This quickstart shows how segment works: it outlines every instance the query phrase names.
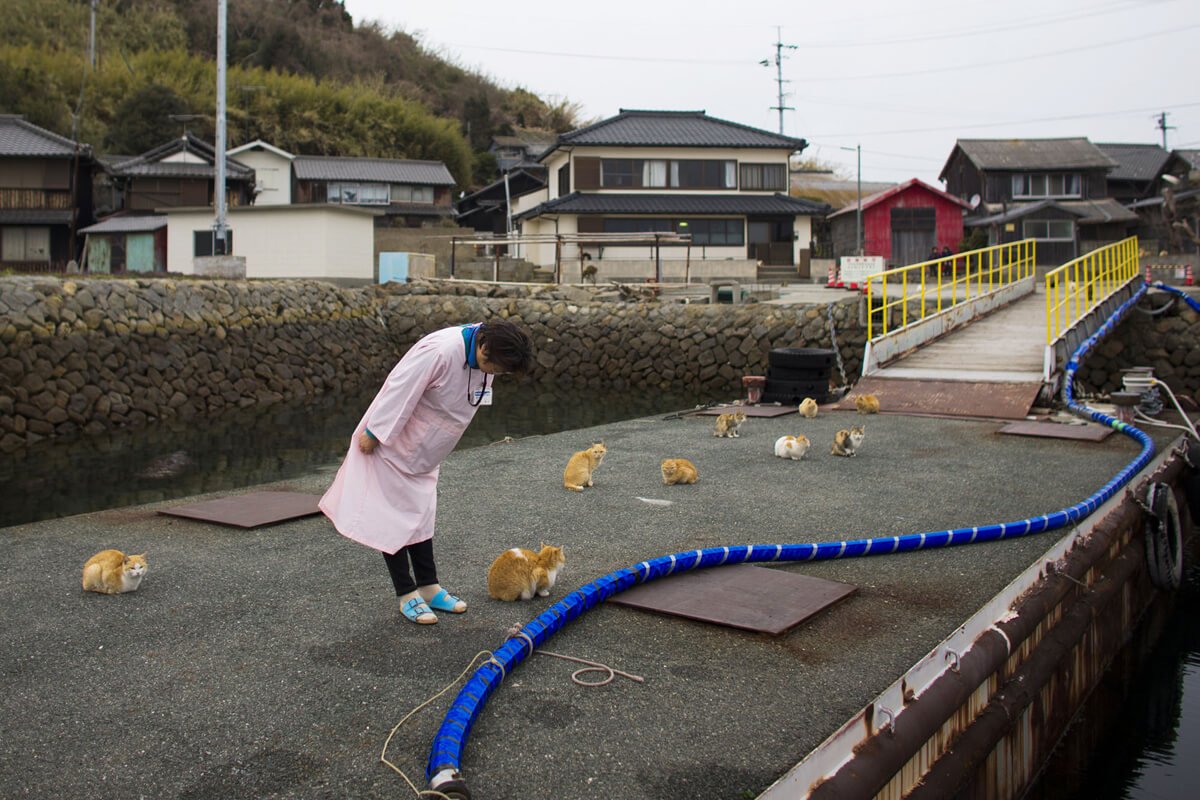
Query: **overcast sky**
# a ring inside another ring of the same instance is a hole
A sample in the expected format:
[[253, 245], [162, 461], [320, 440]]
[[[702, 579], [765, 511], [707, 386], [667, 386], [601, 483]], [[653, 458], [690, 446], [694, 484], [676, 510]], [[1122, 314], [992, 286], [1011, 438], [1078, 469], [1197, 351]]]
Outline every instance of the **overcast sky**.
[[372, 20], [416, 36], [428, 49], [507, 88], [525, 88], [550, 101], [565, 99], [582, 107], [583, 121], [602, 119], [626, 109], [706, 110], [709, 115], [773, 131], [779, 130], [776, 42], [781, 42], [784, 101], [783, 133], [810, 141], [807, 153], [852, 178], [856, 173], [854, 148], [861, 145], [863, 181], [901, 181], [915, 176], [934, 184], [957, 138], [1087, 137], [1094, 142], [1162, 143], [1158, 114], [1165, 110], [1169, 148], [1200, 148], [1200, 3], [1195, 0], [752, 0], [639, 0], [609, 0], [599, 3], [544, 2], [344, 0], [356, 23]]

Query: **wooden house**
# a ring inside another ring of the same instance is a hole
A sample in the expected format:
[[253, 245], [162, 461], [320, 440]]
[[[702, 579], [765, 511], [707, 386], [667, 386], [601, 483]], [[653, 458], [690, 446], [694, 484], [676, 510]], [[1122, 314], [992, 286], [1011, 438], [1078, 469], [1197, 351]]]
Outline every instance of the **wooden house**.
[[[213, 147], [189, 133], [137, 156], [121, 160], [109, 160], [105, 169], [115, 190], [119, 209], [128, 212], [152, 213], [158, 209], [214, 205], [214, 190], [216, 175], [216, 155]], [[254, 195], [255, 175], [252, 169], [226, 155], [225, 170], [227, 208], [249, 205]]]
[[[883, 257], [888, 267], [905, 265], [928, 260], [933, 247], [940, 251], [947, 247], [956, 252], [963, 237], [963, 215], [970, 207], [968, 202], [914, 178], [863, 199], [861, 205], [861, 224], [863, 255]], [[859, 225], [859, 203], [855, 202], [842, 208], [828, 217], [836, 257], [856, 254]]]
[[347, 157], [297, 156], [292, 162], [292, 202], [296, 204], [324, 203], [371, 208], [383, 212], [375, 218], [377, 226], [416, 227], [430, 226], [454, 216], [452, 192], [455, 180], [443, 162], [432, 161]]
[[91, 222], [92, 210], [90, 173], [92, 161], [92, 148], [30, 123], [20, 115], [0, 115], [0, 269], [24, 272], [63, 272], [78, 255], [77, 228]]

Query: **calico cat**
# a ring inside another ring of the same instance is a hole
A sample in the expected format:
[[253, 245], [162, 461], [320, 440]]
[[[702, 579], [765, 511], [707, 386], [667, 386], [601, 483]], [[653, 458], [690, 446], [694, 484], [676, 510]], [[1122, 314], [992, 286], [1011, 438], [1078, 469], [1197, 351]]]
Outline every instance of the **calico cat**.
[[661, 472], [664, 484], [668, 485], [681, 484], [694, 484], [698, 479], [698, 472], [694, 464], [686, 459], [664, 459], [661, 464]]
[[786, 435], [776, 440], [774, 447], [774, 454], [778, 457], [796, 460], [801, 460], [809, 449], [811, 445], [810, 440], [803, 435]]
[[90, 558], [85, 564], [82, 571], [82, 590], [110, 594], [131, 592], [137, 589], [148, 568], [144, 554], [127, 556], [119, 550], [111, 549], [101, 551]]
[[875, 414], [880, 412], [880, 403], [878, 397], [872, 393], [856, 396], [855, 405], [859, 414]]
[[831, 454], [842, 456], [854, 456], [864, 440], [865, 430], [863, 426], [853, 426], [850, 428], [837, 431], [832, 445]]
[[490, 567], [487, 576], [488, 593], [492, 598], [503, 601], [530, 600], [535, 594], [544, 597], [548, 595], [565, 563], [565, 556], [561, 547], [550, 546], [543, 543], [538, 554], [522, 548], [511, 548], [496, 558]]
[[812, 397], [806, 397], [800, 404], [798, 408], [798, 412], [805, 417], [810, 419], [816, 417], [818, 413], [818, 404]]
[[603, 441], [594, 443], [587, 449], [574, 453], [570, 458], [564, 471], [564, 487], [574, 492], [582, 492], [585, 487], [593, 487], [593, 475], [596, 469], [600, 466], [607, 451]]
[[741, 411], [734, 412], [722, 413], [717, 417], [714, 429], [713, 436], [718, 437], [736, 438], [739, 436], [738, 431], [738, 427], [746, 420], [746, 414]]

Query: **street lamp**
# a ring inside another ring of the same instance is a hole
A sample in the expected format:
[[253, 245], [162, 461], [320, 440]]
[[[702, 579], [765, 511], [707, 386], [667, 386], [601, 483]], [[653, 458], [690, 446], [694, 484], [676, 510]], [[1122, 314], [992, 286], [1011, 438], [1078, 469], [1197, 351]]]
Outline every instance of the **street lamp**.
[[847, 151], [856, 152], [857, 158], [857, 193], [856, 216], [856, 255], [864, 255], [863, 248], [862, 225], [862, 203], [861, 180], [861, 143], [853, 147], [839, 147], [839, 149]]

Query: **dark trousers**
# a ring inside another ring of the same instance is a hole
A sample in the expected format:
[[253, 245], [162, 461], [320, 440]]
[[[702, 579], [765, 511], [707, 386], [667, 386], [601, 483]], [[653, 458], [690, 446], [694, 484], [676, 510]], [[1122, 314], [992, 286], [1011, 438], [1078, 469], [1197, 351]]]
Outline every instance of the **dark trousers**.
[[[433, 551], [432, 538], [400, 549], [394, 554], [383, 553], [397, 596], [403, 595], [414, 591], [419, 587], [438, 583]], [[411, 574], [409, 567], [410, 561], [412, 569]]]

